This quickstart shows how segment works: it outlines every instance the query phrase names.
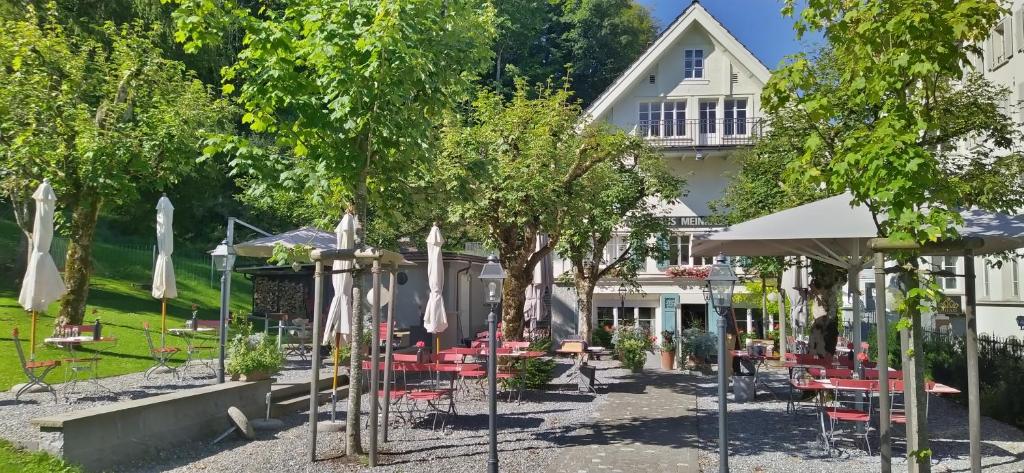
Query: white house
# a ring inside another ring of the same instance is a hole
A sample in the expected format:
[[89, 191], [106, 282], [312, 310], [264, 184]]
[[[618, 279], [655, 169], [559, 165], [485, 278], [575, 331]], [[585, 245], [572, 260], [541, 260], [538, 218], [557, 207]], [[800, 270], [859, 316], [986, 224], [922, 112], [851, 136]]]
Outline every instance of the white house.
[[[760, 133], [760, 94], [770, 75], [768, 68], [762, 63], [698, 2], [692, 2], [655, 41], [586, 111], [588, 119], [607, 122], [644, 137], [660, 150], [671, 171], [687, 181], [676, 203], [664, 205], [664, 214], [674, 232], [669, 245], [670, 261], [649, 261], [640, 278], [642, 291], [620, 296], [618, 281], [603, 281], [596, 291], [591, 317], [593, 327], [626, 322], [646, 326], [654, 333], [700, 325], [714, 330], [716, 318], [708, 316], [704, 297], [696, 279], [669, 278], [664, 271], [670, 266], [703, 266], [711, 264], [710, 259], [693, 258], [689, 250], [690, 234], [708, 231], [709, 202], [720, 197], [739, 166], [737, 150], [751, 146]], [[572, 289], [563, 286], [555, 289], [553, 329], [556, 337], [576, 332], [576, 297]], [[569, 261], [555, 259], [554, 274], [558, 275], [572, 270]], [[607, 247], [606, 256], [609, 260], [622, 250], [622, 240], [616, 240]]]

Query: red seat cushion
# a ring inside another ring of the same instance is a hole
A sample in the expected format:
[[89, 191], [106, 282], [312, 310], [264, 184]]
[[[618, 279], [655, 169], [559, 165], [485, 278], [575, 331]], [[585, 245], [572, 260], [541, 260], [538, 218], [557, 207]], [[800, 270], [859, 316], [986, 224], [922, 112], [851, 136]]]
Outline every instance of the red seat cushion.
[[97, 357], [94, 357], [90, 358], [69, 358], [61, 360], [64, 362], [73, 363], [89, 362], [98, 361], [102, 358]]
[[43, 367], [59, 366], [61, 362], [58, 360], [42, 360], [38, 361], [30, 361], [26, 363], [25, 367], [31, 369]]
[[[406, 393], [400, 390], [391, 390], [389, 393], [391, 399], [393, 400], [402, 398]], [[384, 390], [378, 390], [378, 397], [383, 398], [384, 396]]]
[[175, 353], [179, 351], [180, 351], [180, 349], [175, 347], [161, 347], [159, 348], [154, 348], [153, 351], [155, 353]]
[[422, 390], [418, 391], [413, 391], [407, 394], [410, 399], [417, 400], [424, 400], [428, 401], [437, 400], [449, 394], [447, 390]]
[[829, 418], [839, 421], [858, 422], [868, 422], [870, 418], [869, 414], [855, 409], [841, 408], [829, 408], [826, 412]]

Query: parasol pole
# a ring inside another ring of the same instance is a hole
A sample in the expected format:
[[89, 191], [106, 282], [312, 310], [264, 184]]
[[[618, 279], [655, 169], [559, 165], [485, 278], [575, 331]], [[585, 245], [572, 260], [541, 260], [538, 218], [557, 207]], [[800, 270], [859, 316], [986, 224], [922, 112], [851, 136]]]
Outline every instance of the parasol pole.
[[36, 340], [36, 329], [37, 315], [37, 311], [34, 310], [30, 313], [32, 314], [31, 321], [30, 351], [30, 360], [34, 360]]
[[340, 333], [335, 332], [334, 363], [333, 371], [332, 394], [332, 404], [331, 421], [336, 422], [336, 414], [337, 410], [336, 406], [337, 398], [338, 378], [340, 351]]
[[167, 299], [162, 297], [161, 302], [161, 346], [163, 347], [167, 345], [165, 343], [166, 327]]

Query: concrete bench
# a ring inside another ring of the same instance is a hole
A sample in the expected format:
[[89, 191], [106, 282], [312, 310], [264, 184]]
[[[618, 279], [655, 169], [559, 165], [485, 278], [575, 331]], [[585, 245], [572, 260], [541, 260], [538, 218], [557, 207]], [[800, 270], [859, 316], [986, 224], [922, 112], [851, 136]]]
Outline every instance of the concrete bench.
[[266, 397], [270, 390], [272, 379], [253, 382], [230, 382], [191, 389], [135, 400], [125, 401], [64, 414], [34, 419], [30, 422], [40, 428], [38, 448], [60, 458], [83, 466], [86, 470], [95, 471], [110, 469], [118, 465], [154, 457], [156, 453], [186, 442], [211, 440], [230, 426], [226, 410], [234, 405], [251, 418], [263, 417], [266, 407]]

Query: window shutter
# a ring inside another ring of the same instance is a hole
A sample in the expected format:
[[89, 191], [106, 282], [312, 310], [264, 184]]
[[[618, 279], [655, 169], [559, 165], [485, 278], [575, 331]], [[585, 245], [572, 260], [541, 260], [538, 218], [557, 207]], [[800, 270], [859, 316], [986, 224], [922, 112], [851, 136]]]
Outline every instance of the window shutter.
[[1012, 28], [1014, 24], [1009, 16], [1003, 22], [1003, 37], [1004, 45], [1003, 49], [1004, 53], [1004, 60], [1005, 60], [1013, 56], [1014, 50], [1014, 38], [1015, 34]]
[[1023, 6], [1014, 13], [1014, 18], [1011, 26], [1013, 27], [1013, 35], [1015, 43], [1015, 47], [1017, 51], [1024, 51], [1024, 6]]
[[985, 56], [986, 70], [992, 71], [995, 61], [994, 53], [993, 48], [994, 34], [990, 33], [990, 35], [985, 41]]
[[[663, 236], [659, 236], [657, 240], [659, 247], [663, 252], [667, 253], [669, 249], [669, 243], [667, 239]], [[657, 261], [657, 268], [659, 271], [663, 271], [667, 269], [670, 265], [668, 259], [661, 259]]]

